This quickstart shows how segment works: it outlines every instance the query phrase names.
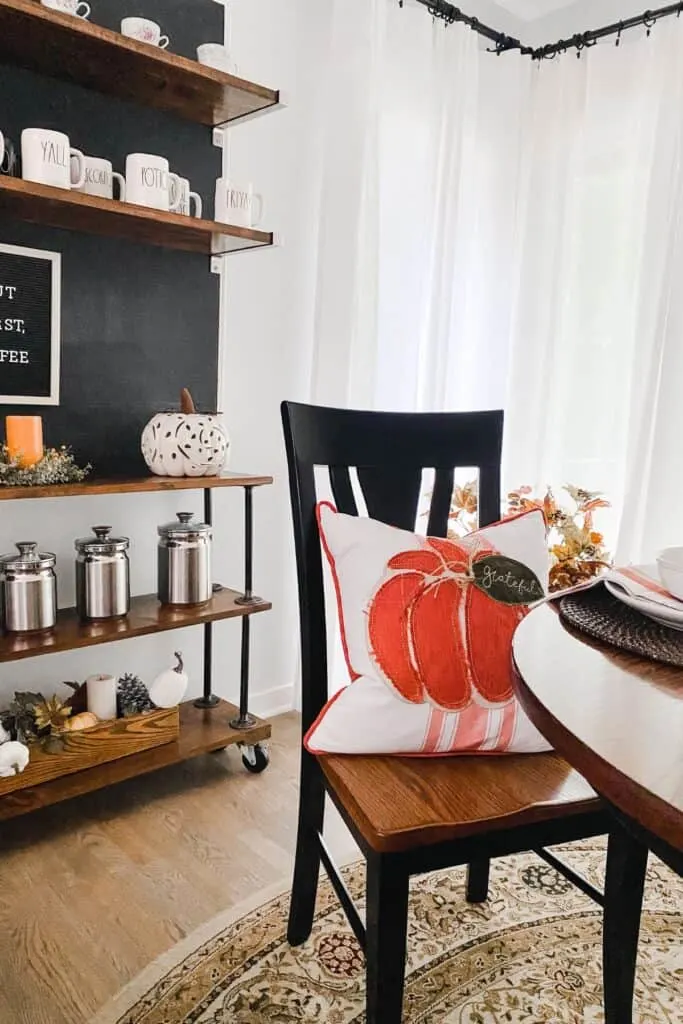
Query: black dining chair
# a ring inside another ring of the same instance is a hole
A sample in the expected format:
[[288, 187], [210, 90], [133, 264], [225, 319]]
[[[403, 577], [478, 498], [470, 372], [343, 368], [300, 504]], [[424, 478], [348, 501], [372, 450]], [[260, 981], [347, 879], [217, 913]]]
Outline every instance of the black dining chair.
[[[314, 756], [302, 750], [297, 848], [287, 937], [292, 945], [302, 944], [311, 934], [320, 864], [324, 866], [366, 958], [367, 1024], [399, 1024], [402, 1008], [410, 876], [451, 866], [468, 864], [466, 896], [471, 903], [487, 899], [490, 858], [533, 850], [601, 904], [602, 894], [543, 848], [608, 832], [609, 824], [603, 804], [583, 778], [556, 754], [448, 757], [431, 759], [378, 756]], [[415, 530], [425, 467], [435, 470], [427, 528], [428, 535], [446, 536], [456, 467], [478, 467], [480, 526], [501, 518], [500, 472], [503, 412], [416, 414], [340, 410], [284, 402], [282, 408], [292, 506], [299, 594], [302, 680], [302, 726], [305, 734], [327, 700], [327, 634], [321, 549], [315, 512], [316, 500], [315, 467], [326, 467], [337, 508], [346, 514], [358, 515], [351, 472], [355, 472], [369, 516], [405, 530]], [[329, 794], [367, 861], [365, 926], [323, 839], [324, 795]]]

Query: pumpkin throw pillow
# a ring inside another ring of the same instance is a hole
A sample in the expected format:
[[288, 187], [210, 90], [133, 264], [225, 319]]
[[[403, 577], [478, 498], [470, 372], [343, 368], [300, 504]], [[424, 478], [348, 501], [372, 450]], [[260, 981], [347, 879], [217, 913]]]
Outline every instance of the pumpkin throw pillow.
[[458, 541], [423, 537], [370, 519], [341, 514], [329, 503], [317, 505], [319, 532], [335, 583], [344, 652], [352, 681], [329, 700], [304, 739], [310, 753], [445, 755], [454, 753], [537, 752], [551, 749], [527, 717], [514, 695], [511, 644], [515, 629], [532, 604], [546, 596], [548, 559], [543, 514], [535, 510], [480, 530]]

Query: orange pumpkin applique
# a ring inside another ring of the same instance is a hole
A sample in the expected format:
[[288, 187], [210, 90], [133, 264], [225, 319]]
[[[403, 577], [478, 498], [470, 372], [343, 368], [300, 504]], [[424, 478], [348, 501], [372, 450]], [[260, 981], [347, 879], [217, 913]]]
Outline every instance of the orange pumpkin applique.
[[399, 553], [390, 559], [386, 568], [391, 574], [379, 586], [369, 604], [368, 631], [371, 652], [383, 675], [405, 700], [416, 704], [431, 703], [446, 711], [459, 712], [475, 703], [490, 707], [504, 705], [513, 699], [513, 677], [510, 650], [514, 631], [527, 612], [529, 602], [543, 596], [543, 588], [535, 575], [525, 566], [501, 555], [479, 536], [471, 546], [430, 537], [423, 548]]

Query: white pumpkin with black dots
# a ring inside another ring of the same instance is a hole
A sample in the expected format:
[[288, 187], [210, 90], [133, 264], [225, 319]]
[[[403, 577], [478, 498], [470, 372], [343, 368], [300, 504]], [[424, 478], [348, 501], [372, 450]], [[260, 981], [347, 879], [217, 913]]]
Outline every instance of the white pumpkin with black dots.
[[220, 414], [197, 413], [191, 395], [186, 388], [181, 393], [181, 411], [155, 414], [144, 429], [141, 441], [142, 454], [151, 472], [156, 475], [175, 477], [190, 477], [217, 476], [228, 462], [229, 438]]

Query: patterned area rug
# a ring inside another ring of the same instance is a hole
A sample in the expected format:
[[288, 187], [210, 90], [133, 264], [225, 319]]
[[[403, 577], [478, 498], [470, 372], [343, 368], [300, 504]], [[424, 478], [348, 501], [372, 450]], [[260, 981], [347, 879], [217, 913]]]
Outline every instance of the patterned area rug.
[[[464, 869], [437, 872], [414, 880], [410, 902], [409, 943], [404, 1021], [415, 1024], [598, 1024], [603, 1021], [601, 971], [601, 916], [593, 904], [548, 866], [530, 854], [494, 861], [488, 903], [471, 907], [464, 901]], [[313, 936], [304, 946], [290, 950], [284, 938], [289, 894], [282, 894], [242, 914], [222, 915], [166, 955], [127, 988], [98, 1017], [94, 1024], [362, 1024], [364, 1020], [364, 961], [327, 882], [322, 886]], [[683, 1024], [683, 882], [651, 857], [640, 946], [637, 985], [636, 1024]], [[596, 840], [562, 848], [562, 856], [597, 886], [603, 886], [604, 844]], [[362, 863], [344, 870], [352, 894], [362, 903], [364, 880]]]

